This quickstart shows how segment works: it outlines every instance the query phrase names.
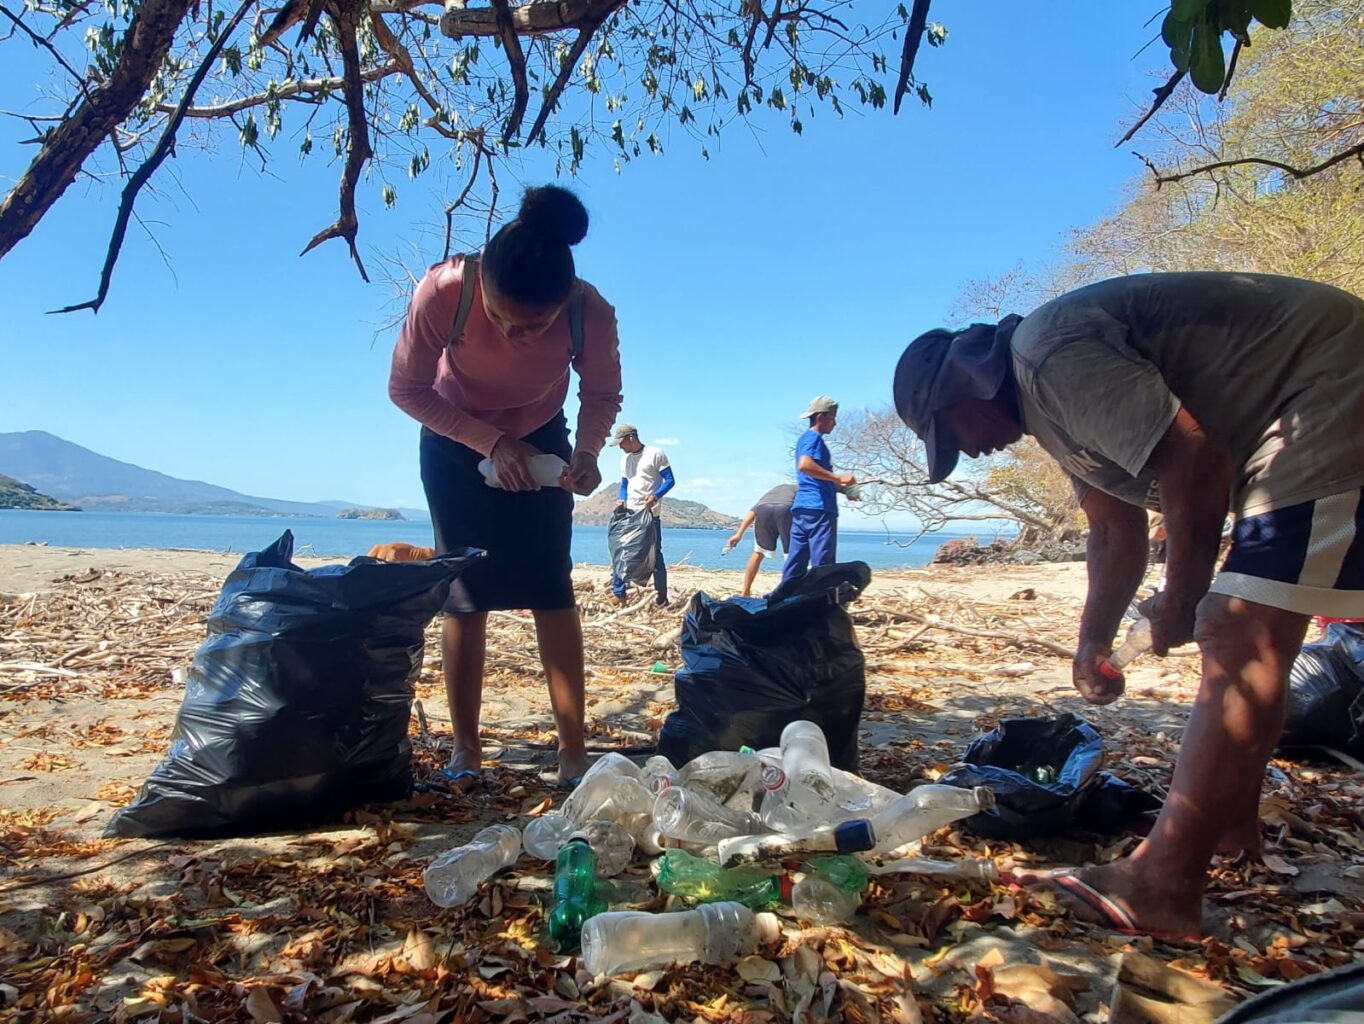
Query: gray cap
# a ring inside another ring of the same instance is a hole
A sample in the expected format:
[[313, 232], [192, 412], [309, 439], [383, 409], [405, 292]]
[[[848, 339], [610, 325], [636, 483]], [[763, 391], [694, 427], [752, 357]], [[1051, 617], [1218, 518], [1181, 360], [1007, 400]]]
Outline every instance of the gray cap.
[[625, 438], [632, 436], [638, 436], [638, 430], [633, 424], [627, 423], [622, 423], [617, 425], [608, 442], [609, 446], [618, 447]]
[[896, 366], [893, 388], [895, 407], [901, 419], [925, 444], [929, 482], [936, 483], [946, 478], [955, 467], [960, 453], [955, 438], [938, 429], [936, 413], [967, 398], [990, 399], [996, 396], [1009, 378], [1012, 359], [1009, 341], [1021, 317], [1012, 314], [996, 324], [974, 324], [959, 333], [940, 328], [924, 333], [909, 344]]
[[838, 402], [826, 395], [818, 395], [809, 402], [804, 413], [800, 414], [802, 419], [807, 419], [812, 416], [822, 413], [836, 412], [838, 408]]

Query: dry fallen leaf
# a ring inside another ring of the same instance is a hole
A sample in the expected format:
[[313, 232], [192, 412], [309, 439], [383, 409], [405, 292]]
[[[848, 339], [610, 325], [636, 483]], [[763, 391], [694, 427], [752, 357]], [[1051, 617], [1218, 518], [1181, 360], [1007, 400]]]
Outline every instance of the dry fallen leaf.
[[256, 986], [249, 991], [244, 1002], [245, 1009], [249, 1013], [254, 1024], [283, 1024], [284, 1018], [282, 1009], [275, 1001], [267, 986]]
[[1281, 856], [1274, 854], [1265, 854], [1262, 858], [1263, 865], [1274, 873], [1286, 876], [1295, 876], [1299, 874], [1299, 869], [1290, 864]]

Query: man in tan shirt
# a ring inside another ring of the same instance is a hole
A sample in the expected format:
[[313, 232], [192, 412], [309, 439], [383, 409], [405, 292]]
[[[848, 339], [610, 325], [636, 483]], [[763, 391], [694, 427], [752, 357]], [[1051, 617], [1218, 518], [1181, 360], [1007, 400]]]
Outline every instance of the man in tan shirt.
[[[1215, 852], [1258, 848], [1258, 799], [1264, 769], [1283, 729], [1288, 675], [1312, 614], [1364, 617], [1364, 300], [1329, 286], [1288, 278], [1246, 274], [1138, 274], [1071, 291], [1028, 315], [958, 332], [932, 331], [911, 342], [896, 370], [895, 397], [900, 416], [925, 442], [930, 480], [944, 479], [962, 452], [977, 458], [1030, 434], [1071, 474], [1090, 524], [1087, 557], [1090, 581], [1073, 669], [1075, 686], [1091, 703], [1108, 703], [1123, 694], [1123, 676], [1107, 663], [1119, 624], [1145, 573], [1148, 508], [1163, 512], [1168, 539], [1166, 586], [1140, 607], [1149, 620], [1155, 654], [1196, 639], [1201, 649], [1203, 676], [1163, 811], [1147, 839], [1127, 858], [1112, 864], [1018, 880], [1053, 884], [1090, 916], [1120, 931], [1181, 935], [1200, 932], [1207, 866]], [[1235, 519], [1230, 552], [1214, 578], [1224, 519], [1230, 511]]]

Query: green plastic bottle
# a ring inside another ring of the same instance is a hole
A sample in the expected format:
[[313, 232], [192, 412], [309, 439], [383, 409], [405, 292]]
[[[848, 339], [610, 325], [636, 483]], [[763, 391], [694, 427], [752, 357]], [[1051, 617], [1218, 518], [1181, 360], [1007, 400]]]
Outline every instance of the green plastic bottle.
[[701, 903], [738, 902], [751, 909], [760, 909], [782, 899], [784, 876], [752, 868], [723, 869], [712, 860], [695, 856], [679, 849], [668, 849], [657, 861], [656, 883], [662, 891]]
[[548, 918], [548, 931], [555, 948], [561, 953], [569, 953], [578, 950], [584, 922], [604, 910], [606, 905], [597, 895], [596, 872], [596, 855], [584, 835], [574, 834], [558, 852], [554, 885], [555, 905]]
[[868, 887], [869, 874], [864, 862], [856, 857], [845, 855], [831, 855], [811, 858], [805, 862], [805, 868], [832, 883], [847, 895], [858, 895]]

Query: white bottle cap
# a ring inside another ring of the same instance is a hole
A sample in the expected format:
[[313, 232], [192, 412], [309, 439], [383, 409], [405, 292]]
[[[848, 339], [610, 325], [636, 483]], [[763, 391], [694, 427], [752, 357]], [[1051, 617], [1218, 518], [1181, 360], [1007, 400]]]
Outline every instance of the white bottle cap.
[[755, 914], [755, 919], [760, 938], [760, 943], [764, 945], [778, 942], [782, 937], [782, 930], [780, 920], [776, 915], [769, 912], [760, 912]]

